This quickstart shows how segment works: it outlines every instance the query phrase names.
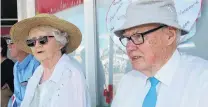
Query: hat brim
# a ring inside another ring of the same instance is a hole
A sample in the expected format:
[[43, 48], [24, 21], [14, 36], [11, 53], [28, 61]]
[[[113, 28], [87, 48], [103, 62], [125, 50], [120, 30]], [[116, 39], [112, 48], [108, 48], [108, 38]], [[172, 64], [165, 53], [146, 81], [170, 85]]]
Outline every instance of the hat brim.
[[10, 31], [11, 38], [13, 42], [18, 45], [20, 49], [28, 53], [32, 53], [31, 48], [27, 46], [26, 42], [27, 38], [29, 35], [30, 30], [35, 27], [40, 26], [50, 26], [55, 28], [61, 31], [67, 32], [68, 36], [68, 42], [66, 45], [66, 53], [70, 53], [77, 49], [78, 48], [80, 44], [82, 39], [82, 35], [79, 29], [73, 24], [67, 21], [60, 19], [56, 17], [31, 17], [33, 18], [28, 18], [21, 21], [13, 25]]

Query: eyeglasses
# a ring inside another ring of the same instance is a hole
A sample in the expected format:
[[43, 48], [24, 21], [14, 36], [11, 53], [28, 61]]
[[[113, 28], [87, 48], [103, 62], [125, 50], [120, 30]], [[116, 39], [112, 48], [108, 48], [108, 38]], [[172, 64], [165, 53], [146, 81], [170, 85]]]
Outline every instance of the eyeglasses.
[[12, 40], [10, 39], [6, 39], [7, 46], [8, 45], [13, 44]]
[[126, 47], [128, 42], [129, 42], [130, 39], [135, 45], [139, 45], [144, 43], [144, 36], [158, 30], [164, 27], [167, 27], [167, 25], [160, 25], [160, 26], [147, 31], [142, 33], [136, 33], [129, 37], [121, 36], [119, 39], [122, 44], [122, 45]]
[[48, 42], [48, 38], [51, 37], [55, 37], [53, 36], [43, 36], [36, 39], [36, 38], [26, 40], [26, 43], [28, 47], [34, 47], [36, 45], [36, 41], [38, 41], [39, 44], [43, 45], [47, 43]]

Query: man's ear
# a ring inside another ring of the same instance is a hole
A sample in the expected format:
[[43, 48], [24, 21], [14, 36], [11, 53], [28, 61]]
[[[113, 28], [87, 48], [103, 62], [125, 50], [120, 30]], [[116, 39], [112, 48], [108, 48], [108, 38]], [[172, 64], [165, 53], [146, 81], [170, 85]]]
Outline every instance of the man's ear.
[[166, 41], [167, 45], [171, 45], [172, 44], [176, 41], [177, 35], [177, 29], [172, 27], [168, 27], [164, 29], [165, 34], [164, 32], [165, 36], [164, 34]]

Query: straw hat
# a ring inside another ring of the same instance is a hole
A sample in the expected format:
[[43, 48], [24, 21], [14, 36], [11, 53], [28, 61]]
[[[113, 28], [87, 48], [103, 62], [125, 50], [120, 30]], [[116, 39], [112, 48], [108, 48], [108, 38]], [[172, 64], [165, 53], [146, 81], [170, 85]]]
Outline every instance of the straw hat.
[[66, 53], [70, 53], [77, 49], [81, 42], [82, 36], [82, 35], [79, 29], [73, 24], [67, 21], [60, 19], [54, 15], [50, 14], [39, 14], [35, 16], [34, 17], [25, 19], [21, 21], [20, 21], [13, 25], [10, 31], [11, 38], [13, 42], [17, 44], [19, 47], [19, 48], [28, 53], [32, 53], [31, 48], [27, 46], [26, 41], [26, 40], [29, 35], [30, 30], [35, 27], [40, 26], [50, 26], [55, 28], [61, 31], [67, 32], [68, 36], [68, 42], [66, 45]]
[[124, 30], [134, 27], [142, 25], [155, 23], [160, 24], [164, 24], [181, 30], [182, 32], [181, 36], [182, 35], [184, 35], [188, 33], [188, 31], [187, 31], [181, 27], [178, 23], [176, 10], [175, 7], [173, 0], [140, 0], [136, 2], [134, 2], [131, 4], [129, 6], [127, 10], [126, 17], [126, 21], [122, 26], [122, 27], [114, 31], [115, 35], [119, 37], [123, 35]]

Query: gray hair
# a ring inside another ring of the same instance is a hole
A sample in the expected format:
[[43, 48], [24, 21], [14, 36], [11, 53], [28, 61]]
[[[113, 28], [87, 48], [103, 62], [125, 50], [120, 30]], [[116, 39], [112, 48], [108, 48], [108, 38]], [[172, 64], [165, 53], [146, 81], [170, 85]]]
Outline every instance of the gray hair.
[[52, 32], [52, 33], [56, 40], [62, 44], [64, 46], [68, 43], [67, 39], [68, 35], [66, 32], [61, 31], [57, 29], [57, 30]]
[[181, 31], [182, 30], [177, 30], [176, 33], [176, 41], [177, 47], [180, 43]]

